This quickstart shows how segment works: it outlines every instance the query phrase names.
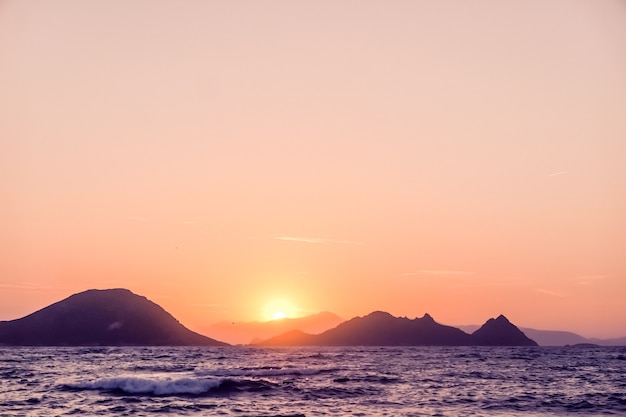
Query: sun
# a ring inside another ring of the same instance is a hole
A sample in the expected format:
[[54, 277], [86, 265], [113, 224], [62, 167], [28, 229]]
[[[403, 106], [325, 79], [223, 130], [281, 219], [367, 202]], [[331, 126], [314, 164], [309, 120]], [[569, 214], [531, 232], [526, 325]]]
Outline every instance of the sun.
[[278, 320], [286, 318], [286, 316], [285, 312], [281, 311], [277, 311], [273, 313], [272, 320]]
[[263, 309], [262, 317], [264, 321], [270, 321], [296, 317], [298, 317], [297, 310], [292, 302], [284, 298], [277, 298], [267, 302]]

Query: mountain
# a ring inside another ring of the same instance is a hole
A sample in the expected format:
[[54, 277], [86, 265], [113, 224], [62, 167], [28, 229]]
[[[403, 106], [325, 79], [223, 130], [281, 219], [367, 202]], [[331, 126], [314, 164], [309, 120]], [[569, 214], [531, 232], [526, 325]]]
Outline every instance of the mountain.
[[126, 289], [109, 289], [107, 290], [88, 290], [71, 296], [20, 319], [0, 322], [0, 345], [59, 346], [104, 345], [117, 346], [121, 345], [136, 346], [164, 345], [169, 346], [222, 346], [226, 344], [191, 331], [186, 328], [161, 307], [144, 297], [137, 295]]
[[580, 344], [585, 343], [589, 343], [589, 339], [575, 333], [564, 331], [542, 330], [527, 328], [520, 329], [527, 335], [534, 340], [541, 346], [560, 346]]
[[[269, 346], [393, 346], [460, 346], [483, 345], [536, 345], [533, 341], [527, 338], [503, 316], [490, 320], [474, 334], [470, 335], [456, 328], [439, 324], [430, 315], [426, 314], [421, 318], [412, 319], [395, 317], [388, 313], [377, 311], [363, 317], [356, 317], [318, 335], [313, 335], [298, 331], [292, 331], [269, 339], [259, 344]], [[517, 332], [521, 333], [522, 337]]]
[[515, 326], [504, 316], [500, 315], [495, 319], [491, 318], [480, 328], [471, 334], [474, 344], [484, 346], [539, 346], [536, 342], [527, 337], [520, 329]]
[[604, 346], [626, 346], [626, 337], [605, 339], [599, 338], [587, 338], [575, 333], [566, 331], [541, 330], [526, 328], [522, 328], [525, 334], [526, 334], [534, 340], [538, 342], [540, 346], [555, 346], [578, 345], [590, 344]]
[[292, 330], [264, 341], [255, 342], [256, 345], [269, 346], [321, 346], [317, 338], [317, 335], [308, 334], [298, 330]]
[[[626, 346], [626, 337], [606, 339], [594, 338], [587, 338], [576, 333], [567, 331], [553, 330], [542, 330], [531, 328], [520, 327], [521, 331], [530, 338], [535, 341], [541, 346], [560, 346], [584, 344], [589, 343], [604, 346]], [[465, 325], [463, 326], [457, 326], [462, 330], [471, 334], [481, 326], [476, 325]]]
[[262, 322], [223, 322], [217, 323], [207, 328], [203, 333], [210, 334], [219, 339], [235, 344], [250, 344], [260, 340], [264, 340], [293, 330], [299, 330], [306, 333], [317, 334], [334, 327], [343, 322], [344, 320], [335, 314], [330, 312], [321, 312], [314, 314], [299, 318], [287, 318]]
[[[561, 346], [588, 343], [591, 341], [582, 336], [572, 332], [552, 330], [541, 330], [530, 328], [520, 327], [521, 331], [530, 338], [538, 343], [539, 346]], [[477, 330], [481, 326], [477, 325], [466, 325], [462, 326], [457, 326], [465, 332], [471, 333]]]
[[426, 314], [421, 318], [410, 319], [406, 318], [397, 318], [386, 312], [376, 311], [362, 318], [357, 317], [319, 335], [317, 340], [324, 345], [425, 345], [463, 345], [468, 343], [469, 335], [458, 329], [436, 323], [430, 315]]
[[619, 338], [601, 339], [593, 338], [587, 339], [589, 343], [596, 344], [604, 346], [626, 346], [626, 337], [621, 337]]

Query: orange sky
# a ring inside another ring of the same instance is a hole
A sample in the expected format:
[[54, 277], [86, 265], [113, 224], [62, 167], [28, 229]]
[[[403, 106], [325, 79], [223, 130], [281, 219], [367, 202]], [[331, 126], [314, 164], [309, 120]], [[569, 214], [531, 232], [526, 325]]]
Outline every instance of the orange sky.
[[294, 316], [327, 309], [347, 318], [377, 310], [413, 317], [428, 313], [444, 324], [478, 324], [503, 312], [517, 325], [575, 331], [587, 336], [626, 336], [626, 3], [618, 0], [474, 1], [270, 1], [264, 2], [131, 0], [59, 1], [3, 0], [0, 6], [0, 319], [15, 319], [79, 291], [91, 288], [126, 287], [157, 302], [192, 329], [221, 320], [259, 320], [273, 303], [288, 303]]

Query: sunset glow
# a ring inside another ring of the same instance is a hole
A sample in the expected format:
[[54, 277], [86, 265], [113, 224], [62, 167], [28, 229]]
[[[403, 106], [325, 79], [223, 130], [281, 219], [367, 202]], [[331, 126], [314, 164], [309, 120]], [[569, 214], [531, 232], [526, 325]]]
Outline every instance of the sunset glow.
[[273, 320], [278, 320], [286, 318], [286, 314], [285, 313], [281, 311], [278, 311], [274, 313], [272, 317]]
[[439, 322], [452, 325], [479, 324], [502, 313], [519, 326], [572, 331], [595, 337], [626, 337], [626, 3], [619, 0], [593, 1], [357, 1], [155, 1], [4, 0], [0, 10], [0, 320], [15, 319], [88, 288], [127, 288], [154, 301], [191, 329], [200, 331], [215, 323], [267, 321], [329, 311], [345, 319], [379, 310], [413, 318], [429, 313]]
[[297, 311], [294, 305], [289, 301], [280, 297], [269, 302], [265, 305], [261, 319], [261, 321], [276, 320], [287, 318], [294, 318], [300, 316]]

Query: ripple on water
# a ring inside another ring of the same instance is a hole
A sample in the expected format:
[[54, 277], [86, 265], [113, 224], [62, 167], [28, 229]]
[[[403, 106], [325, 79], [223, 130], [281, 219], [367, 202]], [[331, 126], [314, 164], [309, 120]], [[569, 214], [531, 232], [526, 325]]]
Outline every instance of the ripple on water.
[[0, 349], [0, 403], [3, 415], [97, 415], [104, 416], [164, 414], [189, 416], [238, 414], [242, 416], [345, 415], [429, 416], [486, 415], [574, 415], [626, 414], [626, 351], [622, 348], [604, 348], [589, 350], [550, 348], [304, 348], [285, 349], [237, 348], [98, 348], [58, 348]]

